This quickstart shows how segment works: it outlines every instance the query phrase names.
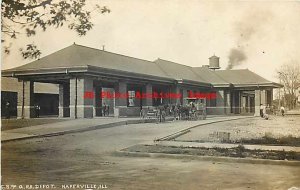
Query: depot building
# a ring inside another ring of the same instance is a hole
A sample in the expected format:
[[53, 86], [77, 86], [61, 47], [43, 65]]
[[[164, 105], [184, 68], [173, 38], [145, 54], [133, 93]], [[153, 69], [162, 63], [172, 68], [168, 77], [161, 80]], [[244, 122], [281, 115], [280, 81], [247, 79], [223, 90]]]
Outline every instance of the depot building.
[[[139, 116], [140, 110], [166, 104], [187, 104], [186, 98], [190, 94], [204, 93], [209, 94], [216, 94], [215, 98], [206, 99], [207, 114], [215, 115], [236, 114], [252, 114], [259, 115], [259, 104], [272, 105], [273, 96], [273, 89], [282, 87], [281, 85], [267, 80], [247, 69], [237, 70], [220, 70], [219, 63], [219, 57], [215, 56], [210, 57], [207, 65], [199, 67], [192, 67], [161, 59], [150, 61], [140, 59], [75, 44], [65, 48], [32, 62], [22, 66], [2, 71], [2, 77], [9, 77], [17, 79], [15, 98], [17, 118], [24, 118], [35, 117], [35, 105], [39, 105], [43, 114], [44, 104], [47, 104], [47, 115], [52, 115], [60, 117], [85, 118], [103, 116], [103, 105], [109, 107], [109, 115], [119, 117]], [[57, 98], [51, 98], [51, 110], [47, 101], [47, 94], [43, 97], [44, 101], [40, 101], [40, 97], [35, 92], [36, 84], [54, 84], [57, 88]], [[156, 93], [182, 94], [177, 98], [164, 98], [160, 97], [144, 98], [136, 98], [136, 92], [149, 94]], [[127, 98], [106, 98], [100, 96], [102, 92], [128, 94]], [[85, 92], [93, 92], [93, 98], [85, 98]]]

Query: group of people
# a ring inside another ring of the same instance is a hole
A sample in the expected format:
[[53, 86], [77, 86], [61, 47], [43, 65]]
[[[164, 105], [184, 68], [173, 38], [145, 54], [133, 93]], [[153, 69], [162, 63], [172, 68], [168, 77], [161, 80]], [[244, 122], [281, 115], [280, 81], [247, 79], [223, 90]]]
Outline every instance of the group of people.
[[260, 117], [264, 118], [264, 117], [268, 116], [267, 110], [267, 108], [269, 112], [269, 104], [266, 108], [266, 106], [262, 104], [260, 104]]
[[[267, 119], [269, 118], [269, 114], [274, 112], [274, 108], [269, 106], [269, 104], [266, 106], [262, 104], [260, 104], [260, 116], [263, 118]], [[282, 105], [280, 108], [280, 113], [283, 117], [285, 113], [285, 109]]]
[[199, 103], [191, 102], [184, 106], [179, 104], [172, 105], [170, 111], [174, 116], [174, 120], [181, 120], [182, 118], [186, 119], [190, 119], [191, 114], [195, 114], [197, 110], [205, 110], [204, 107], [205, 106], [201, 103]]

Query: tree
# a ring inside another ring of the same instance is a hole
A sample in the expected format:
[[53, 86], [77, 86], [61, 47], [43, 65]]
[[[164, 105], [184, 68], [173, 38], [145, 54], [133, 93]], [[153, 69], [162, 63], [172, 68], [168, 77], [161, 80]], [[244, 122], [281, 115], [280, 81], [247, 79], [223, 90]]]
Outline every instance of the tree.
[[279, 79], [284, 86], [283, 90], [284, 92], [284, 96], [283, 96], [288, 107], [290, 108], [294, 108], [296, 103], [296, 92], [299, 87], [300, 81], [300, 66], [299, 62], [294, 61], [290, 61], [290, 62], [283, 64], [277, 72], [277, 78], [279, 78]]
[[[2, 37], [1, 42], [6, 44], [3, 48], [5, 53], [9, 54], [10, 52], [11, 44], [7, 44], [9, 40], [6, 39], [17, 39], [21, 35], [25, 35], [28, 37], [34, 36], [39, 30], [46, 31], [48, 27], [52, 27], [59, 28], [67, 25], [69, 29], [73, 30], [80, 36], [84, 36], [87, 32], [93, 28], [93, 23], [90, 21], [92, 13], [101, 13], [99, 14], [109, 13], [110, 11], [107, 7], [96, 4], [89, 10], [86, 0], [2, 0], [1, 6], [1, 16], [2, 26], [1, 30], [3, 38]], [[23, 58], [38, 58], [41, 54], [41, 52], [35, 44], [27, 44], [24, 48], [20, 48]]]

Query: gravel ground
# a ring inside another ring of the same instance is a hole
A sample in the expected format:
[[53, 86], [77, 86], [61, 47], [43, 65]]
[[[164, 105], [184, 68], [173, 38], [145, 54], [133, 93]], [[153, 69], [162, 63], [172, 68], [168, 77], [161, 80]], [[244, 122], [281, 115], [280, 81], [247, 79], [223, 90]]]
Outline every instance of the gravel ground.
[[283, 117], [279, 116], [270, 116], [270, 120], [266, 120], [258, 117], [240, 120], [218, 123], [202, 126], [192, 129], [190, 132], [176, 138], [177, 141], [217, 141], [216, 137], [214, 136], [214, 132], [225, 132], [230, 133], [230, 140], [234, 141], [242, 139], [257, 139], [266, 136], [278, 138], [290, 135], [294, 137], [300, 137], [300, 116], [287, 116]]

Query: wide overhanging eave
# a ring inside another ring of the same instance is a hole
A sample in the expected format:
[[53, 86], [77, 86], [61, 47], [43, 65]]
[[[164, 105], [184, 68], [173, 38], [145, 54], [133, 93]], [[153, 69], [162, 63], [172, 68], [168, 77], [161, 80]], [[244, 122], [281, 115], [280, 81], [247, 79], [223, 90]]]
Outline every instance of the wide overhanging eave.
[[211, 88], [213, 86], [209, 83], [197, 81], [195, 81], [184, 79], [176, 79], [176, 83], [179, 84], [193, 85], [194, 86], [207, 87]]
[[76, 67], [67, 67], [49, 68], [33, 69], [15, 70], [11, 69], [2, 71], [2, 76], [7, 77], [14, 77], [18, 78], [18, 76], [23, 76], [21, 77], [28, 76], [36, 75], [51, 74], [63, 74], [74, 73], [74, 72], [78, 73], [83, 72], [87, 72], [87, 66], [80, 66]]
[[234, 87], [259, 87], [257, 88], [262, 87], [267, 87], [278, 88], [282, 88], [283, 86], [284, 85], [277, 83], [273, 82], [269, 82], [267, 83], [255, 83], [239, 84], [233, 84]]

